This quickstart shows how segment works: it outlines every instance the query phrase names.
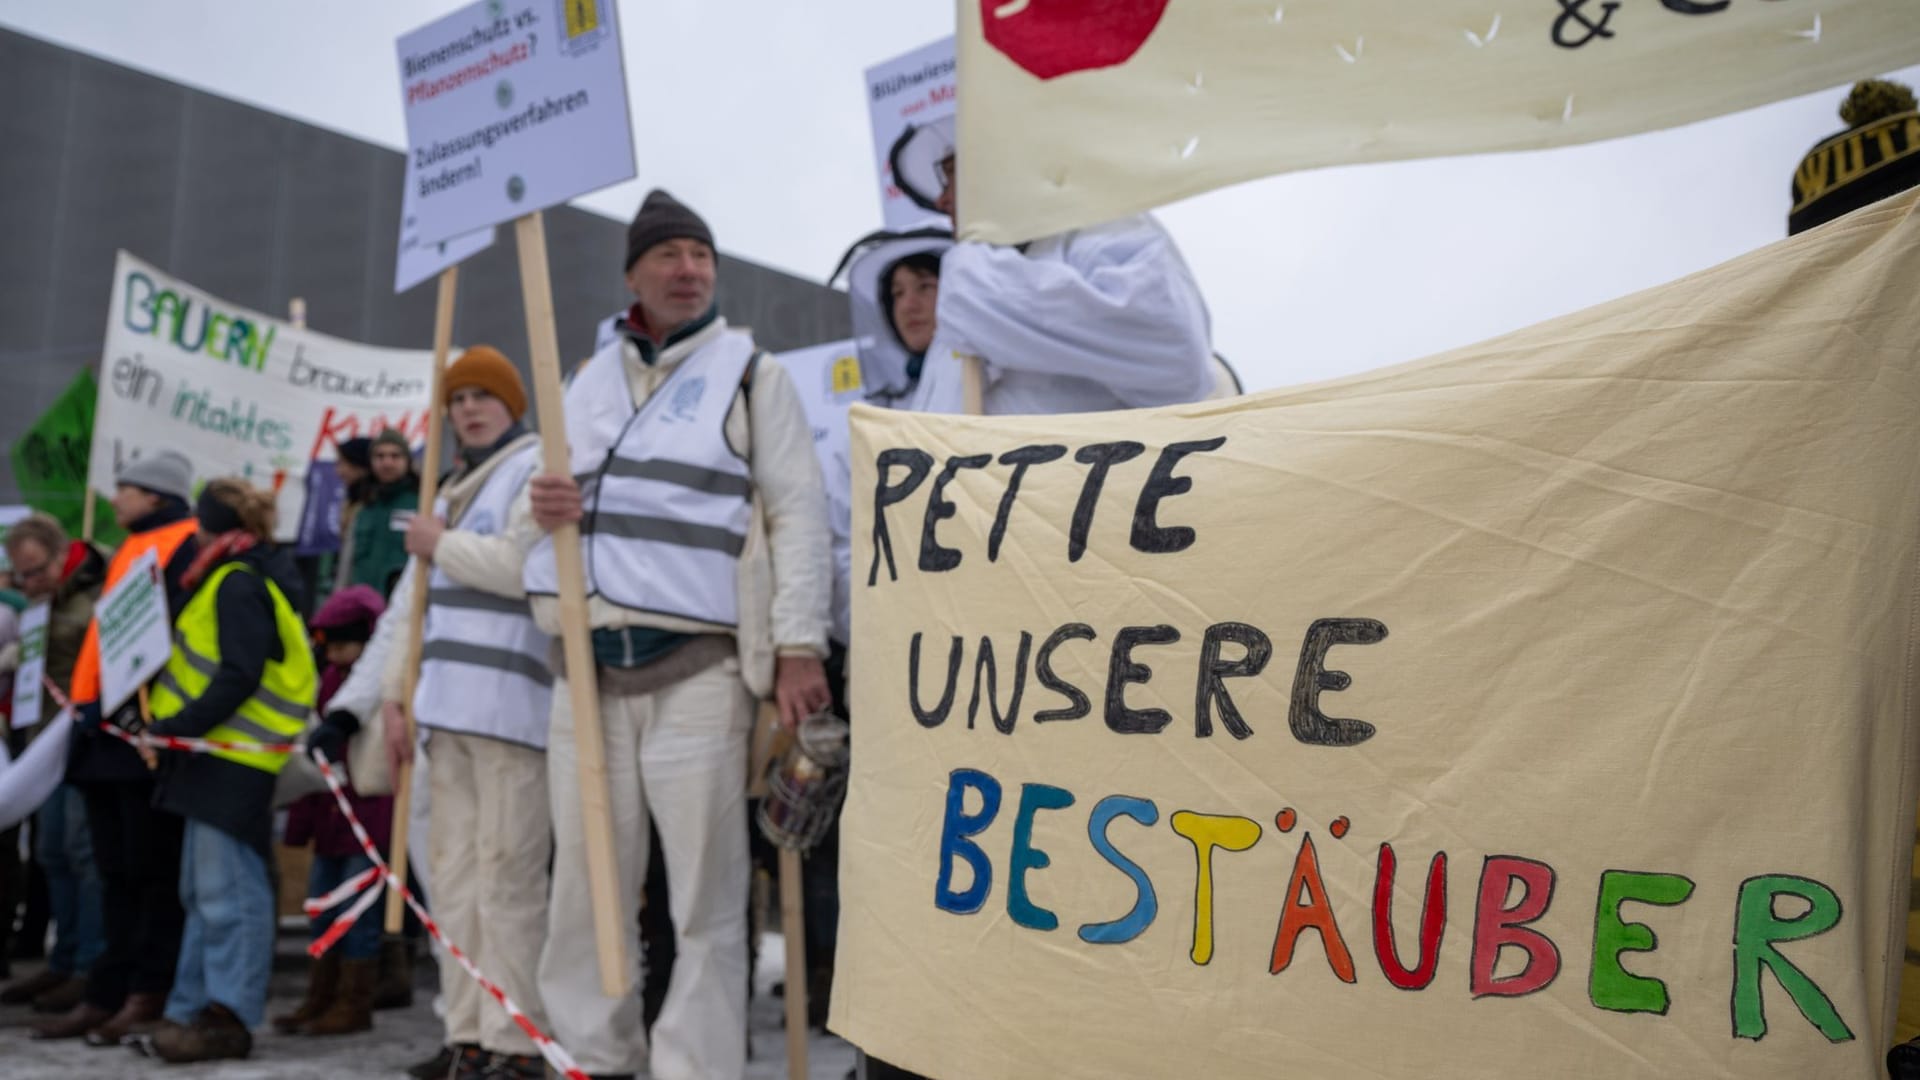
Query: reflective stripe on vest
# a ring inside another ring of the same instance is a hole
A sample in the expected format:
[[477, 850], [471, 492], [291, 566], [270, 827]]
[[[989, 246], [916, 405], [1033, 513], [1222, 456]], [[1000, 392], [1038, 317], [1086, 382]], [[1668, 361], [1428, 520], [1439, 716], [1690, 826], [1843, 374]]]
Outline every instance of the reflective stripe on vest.
[[[541, 749], [546, 747], [553, 676], [546, 663], [551, 639], [534, 625], [527, 600], [500, 596], [460, 585], [436, 565], [431, 572], [421, 658], [422, 666], [414, 700], [415, 721], [426, 727], [501, 739]], [[493, 467], [453, 527], [483, 536], [497, 535], [505, 525], [512, 502], [539, 465], [538, 443], [529, 443]]]
[[[278, 586], [269, 577], [260, 577], [270, 594], [283, 660], [268, 660], [259, 685], [236, 712], [204, 734], [208, 740], [237, 743], [272, 744], [292, 742], [304, 731], [316, 697], [318, 677], [304, 625]], [[228, 562], [212, 572], [184, 607], [175, 623], [174, 647], [165, 668], [157, 678], [149, 702], [154, 719], [163, 720], [179, 714], [189, 702], [205, 692], [220, 667], [217, 592], [229, 573], [256, 571], [241, 562]], [[255, 751], [213, 750], [212, 755], [272, 774], [280, 772], [288, 755]]]
[[[581, 530], [588, 592], [621, 607], [730, 627], [738, 624], [737, 564], [750, 528], [752, 486], [747, 462], [726, 442], [725, 425], [755, 351], [750, 336], [727, 330], [681, 361], [640, 408], [634, 409], [621, 347], [601, 351], [577, 373], [566, 394], [574, 472], [588, 474], [581, 490], [586, 511]], [[557, 594], [552, 539], [543, 537], [529, 555], [523, 580], [530, 595]]]
[[[109, 564], [102, 593], [112, 589], [139, 558], [152, 549], [163, 572], [183, 543], [197, 532], [198, 522], [190, 517], [184, 520], [129, 536], [115, 553]], [[97, 621], [90, 623], [70, 680], [69, 696], [77, 706], [99, 700], [99, 657], [98, 628]]]

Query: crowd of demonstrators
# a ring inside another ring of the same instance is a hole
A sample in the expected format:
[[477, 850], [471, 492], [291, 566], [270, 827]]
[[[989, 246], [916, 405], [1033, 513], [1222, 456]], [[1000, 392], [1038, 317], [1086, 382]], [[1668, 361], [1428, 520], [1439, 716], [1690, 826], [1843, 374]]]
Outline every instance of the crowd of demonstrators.
[[[396, 430], [338, 448], [349, 496], [333, 597], [307, 629], [289, 559], [272, 542], [272, 498], [229, 479], [209, 483], [188, 517], [189, 470], [122, 477], [132, 551], [164, 546], [177, 647], [152, 692], [152, 732], [236, 742], [241, 748], [140, 757], [114, 739], [88, 734], [74, 759], [102, 762], [75, 781], [101, 788], [94, 831], [174, 830], [134, 860], [123, 842], [108, 860], [129, 898], [112, 920], [114, 945], [56, 1031], [102, 1045], [139, 1038], [166, 1062], [245, 1057], [264, 1018], [275, 906], [268, 875], [274, 780], [286, 757], [245, 747], [300, 737], [316, 701], [323, 718], [306, 745], [341, 763], [355, 740], [379, 740], [393, 776], [418, 755], [435, 918], [517, 1005], [596, 1077], [740, 1078], [747, 1054], [749, 831], [745, 783], [755, 700], [772, 699], [784, 726], [847, 703], [850, 502], [843, 421], [816, 460], [807, 389], [716, 311], [717, 257], [707, 222], [663, 191], [653, 191], [631, 222], [623, 276], [634, 300], [565, 391], [568, 474], [546, 475], [522, 422], [528, 395], [511, 361], [488, 346], [470, 348], [445, 372], [442, 401], [459, 454], [436, 506], [421, 514], [408, 442]], [[941, 229], [866, 244], [854, 266], [857, 320], [877, 320], [884, 333], [863, 336], [861, 394], [875, 405], [953, 411], [961, 406], [961, 353], [982, 358], [988, 412], [1052, 412], [1198, 401], [1213, 390], [1205, 308], [1170, 238], [1144, 217], [1015, 249], [956, 243]], [[603, 996], [589, 890], [551, 886], [587, 878], [569, 677], [595, 680], [612, 809], [621, 925], [664, 989], [653, 1017], [639, 995]], [[414, 1075], [516, 1080], [545, 1074], [537, 1049], [501, 1006], [455, 967], [442, 966], [446, 1050]], [[376, 917], [368, 914], [311, 968], [305, 999], [272, 1026], [293, 1035], [346, 1034], [371, 1027], [380, 949]], [[290, 812], [285, 842], [315, 846], [309, 893], [319, 896], [370, 866], [337, 805], [318, 795]], [[826, 1015], [837, 916], [836, 841], [831, 837], [806, 862], [813, 1020]], [[554, 529], [579, 526], [593, 669], [568, 672], [561, 648]], [[30, 534], [14, 558], [31, 582], [84, 584], [90, 549]], [[417, 574], [428, 574], [417, 689], [408, 702], [405, 635]], [[378, 835], [390, 825], [391, 799], [354, 790], [348, 805]], [[670, 940], [639, 950], [640, 904], [646, 882], [665, 883], [649, 914]], [[151, 895], [171, 875], [172, 937]], [[138, 803], [157, 808], [135, 826], [125, 809]], [[109, 720], [134, 730], [139, 717], [122, 708]], [[410, 740], [404, 704], [426, 740]], [[313, 920], [320, 935], [340, 908]]]
[[[986, 414], [1053, 414], [1186, 404], [1233, 391], [1233, 378], [1213, 354], [1205, 300], [1170, 235], [1145, 214], [1011, 246], [958, 241], [942, 226], [864, 238], [845, 259], [858, 346], [858, 379], [796, 377], [717, 313], [714, 235], [698, 213], [656, 189], [629, 226], [623, 273], [634, 304], [607, 323], [564, 394], [567, 473], [549, 476], [523, 420], [529, 395], [510, 359], [487, 345], [469, 348], [444, 372], [441, 401], [458, 454], [435, 506], [422, 509], [408, 440], [397, 430], [339, 443], [336, 468], [348, 494], [331, 597], [308, 626], [290, 558], [273, 541], [273, 497], [236, 479], [212, 480], [195, 499], [191, 463], [162, 449], [122, 467], [112, 507], [129, 538], [110, 560], [42, 514], [12, 527], [4, 544], [22, 598], [50, 606], [46, 675], [71, 691], [79, 721], [63, 783], [31, 822], [33, 856], [55, 932], [46, 972], [0, 989], [0, 1000], [49, 1012], [34, 1034], [107, 1046], [136, 1041], [168, 1063], [246, 1057], [265, 1018], [277, 908], [270, 880], [274, 784], [287, 756], [253, 748], [296, 740], [347, 769], [348, 806], [384, 848], [392, 821], [391, 781], [411, 762], [417, 773], [409, 835], [439, 923], [524, 1012], [601, 1080], [740, 1080], [747, 1050], [749, 828], [745, 785], [755, 701], [771, 699], [788, 728], [821, 709], [846, 710], [846, 671], [861, 660], [851, 630], [849, 404], [957, 413], [974, 363]], [[604, 997], [587, 872], [570, 678], [595, 681], [617, 856], [618, 924], [659, 992]], [[148, 551], [164, 566], [175, 645], [144, 712], [133, 702], [101, 716], [96, 598]], [[1920, 156], [1905, 151], [1864, 174], [1838, 168], [1856, 142], [1915, 113], [1910, 90], [1870, 81], [1848, 97], [1845, 130], [1815, 146], [1796, 175], [1793, 229], [1810, 227], [1920, 178]], [[381, 1002], [407, 999], [405, 963], [390, 964], [374, 909], [311, 967], [305, 998], [271, 1025], [288, 1036], [364, 1032]], [[424, 1080], [528, 1080], [546, 1071], [528, 1034], [452, 960], [443, 958], [444, 1046], [411, 1072]], [[309, 894], [328, 892], [371, 866], [339, 805], [322, 793], [292, 808], [283, 842], [314, 847]], [[829, 1005], [837, 920], [837, 836], [831, 833], [805, 859], [807, 984], [816, 1023]], [[949, 126], [917, 127], [894, 148], [894, 181], [928, 212], [952, 216], [958, 163]], [[562, 648], [554, 531], [575, 524], [586, 576], [592, 670], [568, 671]], [[0, 834], [0, 947], [32, 880]], [[230, 743], [205, 753], [136, 750], [99, 726]], [[417, 613], [423, 626], [417, 686], [409, 700], [407, 626]], [[8, 670], [16, 607], [0, 594], [0, 677]], [[863, 1057], [868, 1080], [914, 1075]], [[36, 949], [47, 934], [27, 916], [18, 943]], [[427, 608], [415, 613], [413, 581], [423, 573]], [[312, 920], [317, 938], [345, 905]], [[856, 755], [865, 717], [850, 716]]]

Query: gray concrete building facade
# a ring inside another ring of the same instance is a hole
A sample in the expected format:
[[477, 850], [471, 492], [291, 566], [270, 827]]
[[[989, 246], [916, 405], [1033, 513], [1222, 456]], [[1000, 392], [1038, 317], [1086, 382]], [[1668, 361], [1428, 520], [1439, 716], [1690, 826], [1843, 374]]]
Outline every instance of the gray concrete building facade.
[[[100, 364], [115, 255], [122, 248], [234, 304], [282, 317], [293, 297], [305, 298], [309, 327], [334, 336], [390, 347], [429, 347], [435, 290], [431, 280], [397, 296], [392, 289], [404, 164], [402, 153], [143, 73], [18, 33], [0, 30], [0, 191], [0, 446], [11, 446], [83, 368]], [[621, 279], [626, 223], [569, 206], [548, 211], [546, 226], [562, 358], [569, 362], [589, 355], [597, 322], [630, 302]], [[718, 295], [723, 314], [735, 324], [751, 326], [763, 346], [777, 351], [846, 337], [849, 319], [844, 293], [723, 254]], [[525, 368], [526, 339], [515, 245], [508, 225], [493, 246], [463, 264], [454, 332], [457, 343], [494, 343]], [[20, 501], [11, 467], [0, 454], [0, 504]]]

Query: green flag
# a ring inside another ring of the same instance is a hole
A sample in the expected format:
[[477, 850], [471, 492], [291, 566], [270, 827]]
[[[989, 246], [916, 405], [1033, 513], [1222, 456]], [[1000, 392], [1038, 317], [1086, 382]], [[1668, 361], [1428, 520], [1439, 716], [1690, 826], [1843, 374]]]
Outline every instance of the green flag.
[[[80, 536], [98, 384], [90, 372], [83, 369], [64, 392], [10, 449], [11, 464], [24, 503], [58, 518], [71, 535]], [[107, 500], [97, 497], [94, 539], [108, 545], [116, 544], [126, 535], [117, 525]]]

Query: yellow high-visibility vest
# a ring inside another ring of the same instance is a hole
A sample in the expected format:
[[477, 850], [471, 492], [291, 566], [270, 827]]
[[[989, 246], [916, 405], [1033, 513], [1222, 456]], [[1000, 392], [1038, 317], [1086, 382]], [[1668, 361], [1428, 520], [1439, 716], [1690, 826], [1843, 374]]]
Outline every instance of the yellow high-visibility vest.
[[[317, 695], [318, 677], [305, 627], [278, 585], [263, 576], [273, 604], [276, 627], [284, 659], [267, 661], [260, 684], [236, 712], [204, 735], [209, 740], [260, 745], [293, 742], [305, 729]], [[220, 665], [216, 596], [225, 577], [232, 572], [255, 572], [243, 563], [229, 562], [213, 572], [176, 618], [173, 651], [150, 696], [150, 708], [156, 721], [175, 716], [207, 689]], [[287, 754], [255, 751], [213, 750], [212, 755], [276, 775], [284, 765]]]

